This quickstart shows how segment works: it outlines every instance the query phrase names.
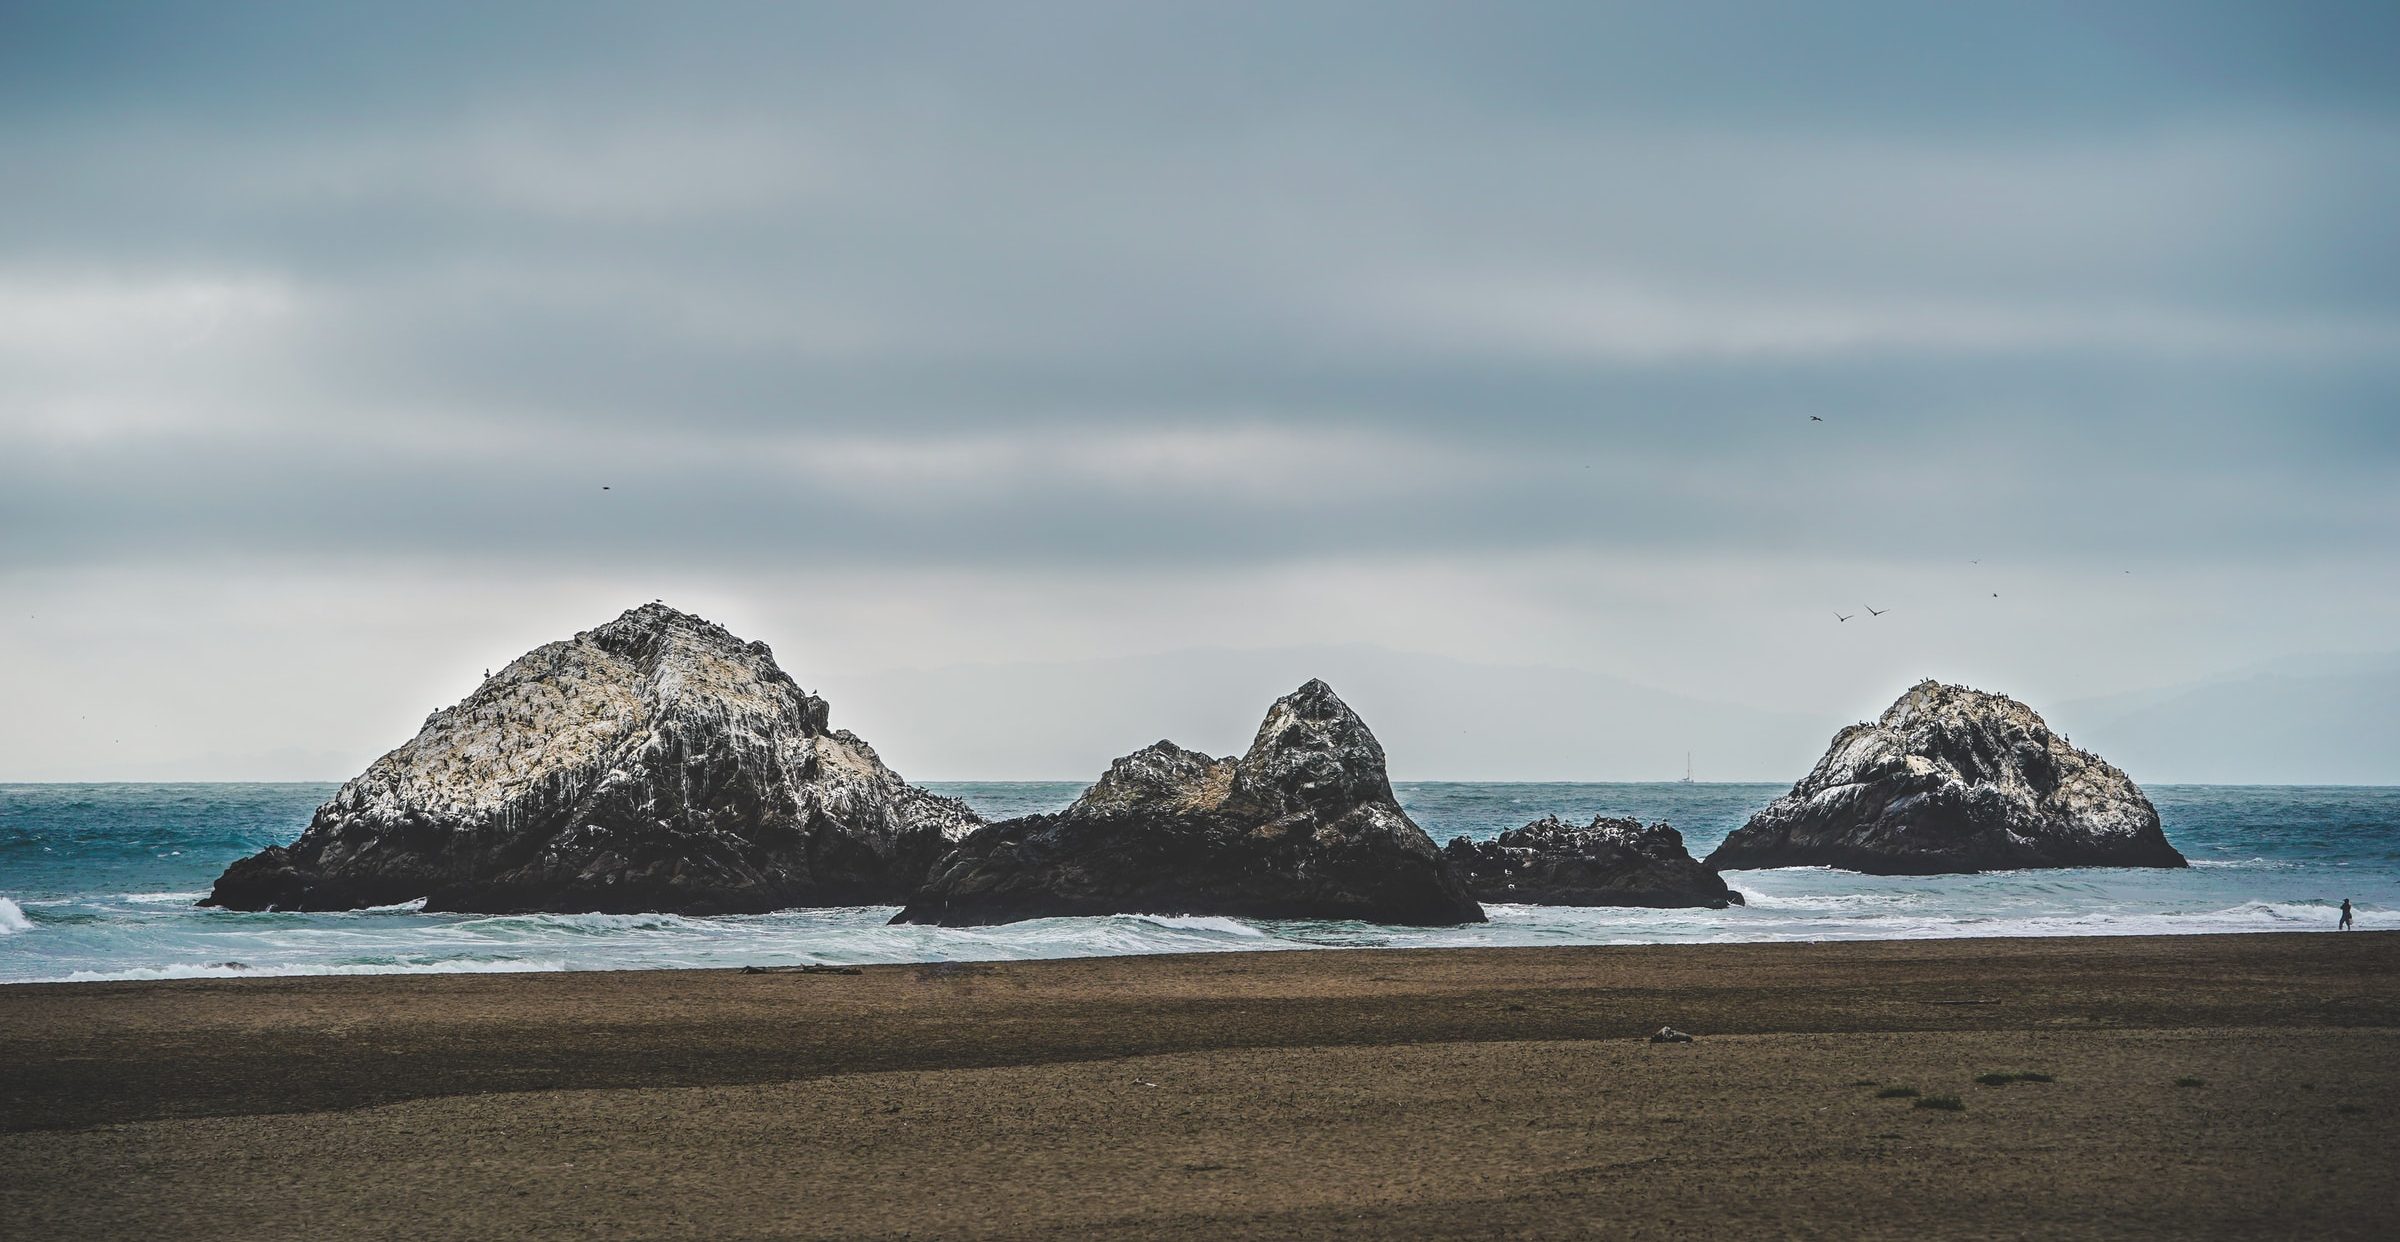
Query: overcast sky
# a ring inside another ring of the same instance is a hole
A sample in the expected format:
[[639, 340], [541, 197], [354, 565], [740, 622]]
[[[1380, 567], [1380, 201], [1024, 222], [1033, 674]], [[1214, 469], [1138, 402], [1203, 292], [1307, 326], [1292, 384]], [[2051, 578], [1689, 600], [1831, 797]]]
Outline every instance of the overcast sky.
[[[0, 5], [0, 778], [346, 776], [514, 654], [659, 596], [769, 641], [805, 686], [893, 670], [1353, 642], [1474, 662], [1583, 669], [1746, 708], [1854, 719], [1930, 674], [2052, 702], [2176, 684], [2263, 662], [2400, 646], [2400, 5], [2167, 3], [1362, 5], [334, 6]], [[912, 778], [910, 719], [835, 701]], [[1527, 702], [1526, 720], [1570, 722], [1594, 704]], [[992, 727], [1044, 729], [1039, 703]], [[1394, 764], [1471, 777], [1424, 753]]]

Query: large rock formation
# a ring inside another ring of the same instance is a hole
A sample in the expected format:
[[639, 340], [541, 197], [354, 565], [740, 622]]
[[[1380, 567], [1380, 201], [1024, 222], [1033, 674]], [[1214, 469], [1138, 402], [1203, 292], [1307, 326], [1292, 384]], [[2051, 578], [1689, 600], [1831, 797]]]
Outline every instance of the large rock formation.
[[1551, 816], [1478, 843], [1460, 835], [1449, 842], [1444, 853], [1467, 878], [1472, 893], [1479, 901], [1574, 906], [1689, 907], [1723, 908], [1744, 902], [1717, 873], [1690, 857], [1679, 832], [1664, 822], [1645, 826], [1635, 820], [1595, 817], [1588, 826], [1578, 827]]
[[1042, 917], [1139, 913], [1354, 920], [1426, 926], [1481, 922], [1485, 917], [1454, 868], [1393, 799], [1381, 747], [1360, 719], [1322, 681], [1312, 681], [1273, 705], [1245, 756], [1220, 760], [1163, 741], [1119, 760], [1066, 811], [999, 822], [974, 833], [937, 864], [925, 886], [894, 921], [979, 926]]
[[1719, 869], [1822, 865], [1882, 874], [1928, 874], [2007, 869], [2109, 866], [2182, 867], [2186, 861], [2165, 839], [2154, 807], [2124, 773], [2052, 732], [2032, 709], [2008, 697], [1927, 680], [1909, 689], [1877, 722], [1846, 727], [1809, 775], [1735, 831], [1705, 861]]
[[744, 643], [721, 627], [654, 603], [519, 658], [456, 706], [430, 715], [419, 735], [340, 788], [292, 846], [272, 848], [229, 867], [204, 903], [239, 909], [340, 910], [425, 898], [429, 911], [755, 913], [787, 907], [895, 903], [912, 893], [933, 860], [981, 822], [964, 804], [907, 785], [855, 735], [828, 727], [828, 704], [798, 688], [762, 643]]

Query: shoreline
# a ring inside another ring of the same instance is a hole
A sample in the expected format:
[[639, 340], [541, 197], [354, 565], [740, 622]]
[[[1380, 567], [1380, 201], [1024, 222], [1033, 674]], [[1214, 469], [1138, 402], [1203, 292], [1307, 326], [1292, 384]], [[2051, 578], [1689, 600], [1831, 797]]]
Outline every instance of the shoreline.
[[[1942, 944], [2005, 944], [2009, 942], [2163, 940], [2306, 936], [2337, 931], [2330, 922], [2325, 926], [2225, 930], [1970, 934], [1784, 936], [1741, 940], [1642, 940], [1524, 944], [1366, 945], [1275, 940], [1237, 947], [1080, 953], [1046, 957], [951, 957], [882, 961], [795, 962], [780, 960], [682, 966], [561, 965], [438, 967], [347, 966], [295, 969], [234, 965], [228, 973], [119, 978], [0, 979], [0, 997], [14, 989], [352, 979], [402, 979], [487, 976], [749, 974], [1027, 965], [1100, 960], [1209, 959], [1257, 954], [1392, 953], [1472, 954], [1577, 949], [1636, 950], [1659, 949], [1698, 950], [1783, 946]], [[2400, 934], [2400, 927], [2366, 926], [2339, 934]], [[446, 914], [438, 917], [462, 919], [577, 916]], [[127, 971], [193, 969], [186, 963], [133, 967]], [[1187, 916], [1123, 915], [1102, 917], [1179, 919]], [[666, 917], [700, 919], [759, 916], [675, 916]], [[991, 927], [971, 927], [945, 930], [990, 931]]]
[[[2394, 1208], [2387, 1170], [2400, 1155], [2400, 931], [1228, 953], [856, 967], [857, 973], [653, 970], [50, 983], [0, 987], [0, 1204], [34, 1237], [287, 1236], [312, 1230], [414, 1236], [1240, 1236], [1540, 1233], [1687, 1234], [1694, 1224], [1857, 1236], [2060, 1233], [2371, 1236]], [[1955, 1114], [1878, 1097], [1867, 1080], [1961, 1098]], [[1975, 1074], [2035, 1070], [2057, 1081], [1984, 1088]], [[1694, 1044], [1649, 1045], [1661, 1024], [1697, 1034]]]
[[[542, 915], [498, 918], [378, 910], [256, 918], [186, 907], [177, 895], [205, 896], [228, 859], [289, 834], [317, 803], [297, 793], [131, 792], [89, 799], [0, 791], [11, 821], [32, 827], [43, 847], [17, 855], [30, 864], [0, 887], [28, 901], [29, 935], [0, 934], [0, 978], [13, 982], [282, 975], [358, 967], [705, 968], [802, 961], [851, 963], [1260, 948], [1268, 941], [1421, 947], [1712, 942], [1941, 936], [2148, 934], [2308, 930], [2333, 924], [2332, 897], [2357, 897], [2365, 926], [2386, 926], [2400, 906], [2400, 864], [2387, 851], [2390, 824], [2400, 823], [2400, 790], [2343, 794], [2275, 790], [2156, 796], [2177, 846], [2198, 862], [2185, 870], [2070, 870], [1932, 877], [1882, 877], [1804, 868], [1726, 874], [1751, 903], [1741, 910], [1685, 912], [1490, 904], [1491, 924], [1452, 930], [1125, 917], [985, 931], [885, 927], [894, 906], [871, 911], [799, 909], [758, 917], [688, 920], [651, 916]], [[1409, 812], [1441, 836], [1480, 840], [1556, 812], [1578, 822], [1597, 811], [1667, 819], [1702, 853], [1759, 802], [1721, 787], [1418, 786]], [[158, 822], [156, 839], [120, 836], [111, 824]], [[1038, 808], [999, 794], [985, 809], [996, 816]]]
[[[1394, 944], [1334, 943], [1260, 934], [1257, 941], [1206, 948], [1167, 947], [1063, 953], [1053, 956], [946, 956], [892, 960], [829, 959], [805, 964], [791, 958], [824, 955], [822, 948], [761, 949], [759, 961], [731, 960], [689, 965], [521, 964], [515, 959], [460, 959], [478, 964], [389, 966], [339, 963], [328, 966], [249, 965], [239, 962], [123, 967], [123, 978], [85, 969], [90, 978], [0, 979], [0, 993], [28, 988], [326, 979], [399, 979], [462, 976], [541, 976], [565, 974], [702, 974], [792, 970], [802, 965], [868, 969], [916, 968], [943, 964], [993, 966], [1106, 959], [1202, 958], [1283, 953], [1468, 953], [1577, 948], [1604, 949], [1696, 949], [1786, 946], [2204, 939], [2228, 937], [2303, 936], [2335, 931], [2330, 905], [2322, 924], [2285, 919], [2286, 926], [2161, 931], [2149, 929], [2097, 932], [2013, 931], [1982, 934], [1920, 931], [1910, 935], [1847, 934], [1837, 927], [1819, 935], [1775, 934], [1748, 939], [1555, 940], [1547, 944], [1506, 943]], [[464, 922], [492, 919], [661, 918], [706, 922], [719, 918], [749, 919], [818, 911], [779, 911], [765, 916], [601, 915], [555, 914], [506, 915], [446, 913], [432, 917]], [[1195, 916], [1126, 914], [1100, 917], [1170, 927]], [[1487, 902], [1486, 909], [1543, 911], [1576, 908]], [[343, 917], [350, 914], [419, 913], [411, 906], [298, 917]], [[1640, 912], [1723, 917], [1726, 911], [1676, 909]], [[995, 927], [926, 928], [932, 932], [990, 933]], [[2347, 933], [2400, 932], [2400, 928], [2369, 924]], [[1472, 926], [1469, 933], [1487, 933], [1505, 926], [1500, 920]], [[205, 970], [213, 973], [143, 973]]]

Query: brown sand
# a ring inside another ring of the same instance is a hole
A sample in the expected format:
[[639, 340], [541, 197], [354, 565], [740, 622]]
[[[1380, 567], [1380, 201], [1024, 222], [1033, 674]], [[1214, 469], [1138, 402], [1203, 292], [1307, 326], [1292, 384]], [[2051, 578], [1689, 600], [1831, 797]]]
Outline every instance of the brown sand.
[[[2394, 1236], [2400, 1218], [2400, 932], [2171, 938], [1244, 954], [868, 969], [859, 976], [685, 972], [208, 981], [0, 987], [0, 1232], [23, 1239], [612, 1236], [669, 1238], [1411, 1236]], [[1888, 1084], [1959, 1097], [1956, 1113], [1876, 1096]], [[1977, 1086], [1980, 1072], [2048, 1072], [2056, 1082]], [[1665, 1022], [1700, 1035], [1691, 1045], [1650, 1045], [1641, 1037]]]

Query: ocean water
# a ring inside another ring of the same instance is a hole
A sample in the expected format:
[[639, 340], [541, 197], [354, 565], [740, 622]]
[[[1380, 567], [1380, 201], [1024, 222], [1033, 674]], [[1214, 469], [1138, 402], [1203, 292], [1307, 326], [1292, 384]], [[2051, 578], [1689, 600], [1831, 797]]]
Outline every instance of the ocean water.
[[[2400, 787], [2150, 786], [2170, 838], [2195, 864], [2187, 871], [2087, 869], [1932, 877], [1875, 877], [1817, 868], [1727, 872], [1749, 905], [1723, 911], [1489, 906], [1490, 924], [1458, 928], [1400, 928], [1351, 923], [1147, 916], [1042, 920], [979, 930], [885, 926], [891, 907], [799, 911], [759, 916], [433, 915], [402, 907], [337, 914], [252, 914], [194, 907], [229, 861], [296, 836], [332, 784], [145, 784], [133, 785], [0, 785], [0, 982], [298, 974], [722, 967], [749, 964], [902, 962], [1349, 946], [1423, 947], [2331, 930], [2340, 900], [2353, 900], [2361, 928], [2400, 926]], [[1403, 806], [1439, 841], [1461, 834], [1482, 839], [1551, 812], [1580, 821], [1600, 812], [1674, 822], [1697, 857], [1786, 787], [1748, 784], [1419, 784], [1397, 786]], [[1065, 806], [1080, 784], [936, 784], [993, 819]]]

